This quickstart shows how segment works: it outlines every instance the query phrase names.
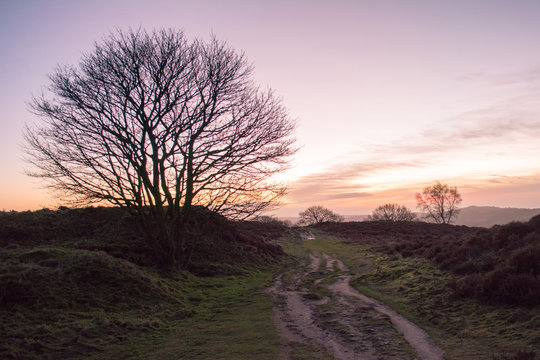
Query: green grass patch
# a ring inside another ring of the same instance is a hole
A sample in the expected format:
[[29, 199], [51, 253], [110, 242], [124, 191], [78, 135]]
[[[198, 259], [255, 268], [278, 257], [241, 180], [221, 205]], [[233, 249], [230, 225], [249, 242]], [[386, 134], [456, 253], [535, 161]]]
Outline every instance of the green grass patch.
[[195, 314], [188, 318], [169, 322], [168, 332], [153, 333], [153, 337], [141, 336], [132, 338], [128, 343], [110, 347], [107, 351], [108, 358], [163, 359], [277, 359], [280, 348], [280, 340], [272, 322], [272, 298], [263, 291], [269, 285], [272, 278], [272, 272], [268, 271], [252, 271], [249, 275], [206, 278], [196, 278], [189, 284], [195, 294], [199, 289]]
[[141, 233], [137, 218], [123, 208], [98, 208], [43, 210], [32, 212], [0, 212], [0, 350], [0, 359], [111, 359], [115, 358], [146, 359], [212, 358], [217, 359], [276, 358], [279, 351], [279, 339], [272, 322], [272, 298], [264, 292], [275, 273], [284, 271], [280, 264], [295, 260], [286, 258], [275, 242], [287, 230], [281, 226], [251, 222], [232, 222], [220, 216], [203, 211], [193, 218], [195, 228], [199, 227], [204, 235], [198, 238], [189, 272], [164, 268]]
[[272, 323], [272, 299], [264, 292], [278, 268], [247, 266], [235, 272], [242, 275], [198, 277], [188, 273], [164, 274], [109, 255], [105, 252], [74, 249], [51, 246], [40, 246], [31, 248], [0, 249], [0, 334], [3, 340], [0, 346], [0, 357], [5, 359], [86, 358], [176, 359], [180, 358], [203, 359], [237, 359], [250, 358], [252, 354], [261, 359], [275, 359], [279, 350], [279, 339]]
[[316, 238], [313, 240], [305, 240], [303, 243], [304, 248], [309, 252], [313, 251], [314, 252], [325, 253], [331, 256], [339, 259], [345, 263], [353, 273], [360, 274], [369, 272], [371, 261], [363, 255], [365, 252], [363, 248], [358, 246], [353, 246], [345, 244], [338, 240], [337, 238], [329, 236], [319, 232], [315, 232]]

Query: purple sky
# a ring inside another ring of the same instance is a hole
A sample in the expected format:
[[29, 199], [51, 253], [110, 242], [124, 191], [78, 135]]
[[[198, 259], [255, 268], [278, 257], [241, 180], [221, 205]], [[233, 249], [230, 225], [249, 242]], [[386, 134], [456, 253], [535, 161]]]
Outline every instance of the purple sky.
[[465, 204], [523, 207], [540, 207], [540, 39], [540, 1], [477, 1], [473, 0], [453, 1], [228, 1], [30, 1], [2, 0], [0, 5], [0, 103], [2, 110], [0, 125], [0, 210], [22, 210], [57, 206], [57, 202], [33, 180], [24, 175], [21, 131], [25, 123], [39, 121], [28, 109], [27, 103], [47, 86], [48, 76], [58, 64], [76, 64], [83, 53], [91, 51], [94, 43], [115, 29], [171, 27], [184, 30], [188, 37], [208, 37], [212, 32], [246, 55], [254, 65], [256, 81], [263, 87], [271, 87], [281, 96], [292, 117], [298, 120], [297, 138], [301, 149], [295, 157], [291, 171], [281, 177], [290, 184], [291, 190], [278, 215], [294, 215], [307, 206], [318, 204], [327, 206], [342, 214], [363, 214], [386, 202], [399, 202], [414, 208], [414, 194], [424, 186], [439, 180], [459, 187]]

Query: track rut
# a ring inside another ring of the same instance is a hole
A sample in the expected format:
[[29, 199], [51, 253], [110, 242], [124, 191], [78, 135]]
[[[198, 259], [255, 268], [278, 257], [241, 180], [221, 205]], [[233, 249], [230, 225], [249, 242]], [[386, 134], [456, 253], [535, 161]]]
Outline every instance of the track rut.
[[404, 360], [408, 359], [443, 360], [443, 351], [435, 345], [423, 330], [386, 305], [360, 293], [349, 284], [352, 276], [347, 267], [338, 259], [333, 258], [327, 254], [311, 253], [307, 270], [299, 269], [277, 276], [269, 290], [274, 299], [274, 320], [283, 340], [282, 359], [294, 359], [298, 344], [327, 352], [328, 357], [341, 360]]

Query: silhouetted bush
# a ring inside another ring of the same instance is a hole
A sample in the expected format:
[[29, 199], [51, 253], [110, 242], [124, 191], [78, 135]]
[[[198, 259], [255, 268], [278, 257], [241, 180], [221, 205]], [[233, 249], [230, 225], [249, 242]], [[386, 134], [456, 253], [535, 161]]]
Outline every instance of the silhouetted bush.
[[493, 359], [498, 360], [535, 360], [536, 358], [536, 353], [533, 351], [527, 351], [519, 350], [518, 352], [512, 355], [504, 355], [500, 357], [496, 357]]
[[515, 356], [510, 359], [511, 360], [532, 360], [536, 359], [536, 353], [531, 351], [531, 352], [526, 351], [522, 351], [520, 350]]
[[540, 215], [537, 215], [533, 217], [528, 222], [533, 229], [538, 233], [540, 233]]

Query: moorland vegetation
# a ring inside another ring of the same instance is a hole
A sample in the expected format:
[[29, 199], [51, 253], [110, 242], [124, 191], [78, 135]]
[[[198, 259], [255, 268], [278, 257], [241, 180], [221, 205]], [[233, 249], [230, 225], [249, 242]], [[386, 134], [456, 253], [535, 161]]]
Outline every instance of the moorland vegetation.
[[441, 269], [450, 271], [454, 278], [447, 284], [452, 291], [453, 296], [474, 298], [485, 303], [496, 303], [514, 306], [533, 307], [540, 305], [540, 216], [536, 216], [526, 223], [515, 222], [490, 228], [479, 228], [417, 222], [391, 222], [387, 221], [336, 223], [324, 223], [316, 225], [316, 228], [342, 237], [355, 244], [368, 245], [379, 251], [392, 255], [399, 255], [405, 257], [423, 257], [437, 264]]
[[[169, 269], [150, 251], [133, 215], [125, 209], [104, 207], [0, 213], [0, 256], [2, 269], [0, 279], [1, 356], [8, 359], [53, 357], [72, 358], [99, 358], [105, 356], [145, 358], [159, 354], [160, 358], [173, 358], [179, 354], [192, 354], [193, 358], [203, 358], [216, 349], [224, 352], [222, 328], [236, 345], [223, 358], [234, 358], [240, 354], [257, 353], [260, 359], [274, 359], [279, 345], [279, 339], [271, 321], [272, 305], [270, 297], [264, 291], [275, 275], [298, 261], [297, 256], [282, 246], [284, 238], [300, 238], [299, 232], [272, 218], [261, 221], [232, 221], [205, 209], [196, 207], [188, 231], [195, 244], [188, 270]], [[418, 222], [373, 221], [369, 222], [328, 222], [312, 225], [313, 230], [338, 235], [348, 247], [342, 255], [344, 261], [360, 269], [365, 259], [378, 264], [376, 253], [384, 255], [388, 263], [416, 264], [418, 258], [451, 275], [439, 277], [434, 270], [413, 272], [409, 265], [391, 265], [388, 271], [372, 265], [373, 274], [367, 278], [374, 286], [404, 275], [411, 287], [402, 282], [394, 291], [406, 291], [419, 296], [415, 304], [433, 300], [435, 312], [429, 325], [444, 328], [438, 321], [446, 317], [441, 307], [444, 302], [456, 312], [447, 322], [452, 338], [459, 338], [464, 330], [459, 320], [466, 318], [455, 306], [465, 300], [481, 306], [513, 309], [498, 326], [504, 332], [505, 325], [529, 330], [517, 337], [530, 340], [534, 331], [539, 295], [539, 240], [540, 218], [536, 217], [525, 223], [513, 223], [488, 229]], [[534, 359], [528, 350], [519, 359]], [[423, 284], [424, 278], [433, 278], [433, 285]], [[358, 259], [346, 257], [358, 252], [352, 248], [359, 248]], [[481, 333], [483, 321], [475, 321]], [[509, 333], [504, 335], [512, 341], [515, 337]], [[321, 239], [320, 246], [329, 246]], [[536, 348], [533, 344], [524, 349]]]
[[[268, 276], [268, 267], [274, 266], [284, 257], [283, 249], [268, 240], [279, 238], [286, 228], [280, 224], [256, 222], [234, 222], [202, 208], [194, 208], [194, 214], [185, 230], [194, 244], [188, 271], [179, 271], [164, 267], [161, 259], [155, 257], [136, 222], [137, 218], [124, 209], [105, 207], [89, 208], [0, 213], [0, 345], [0, 357], [7, 359], [86, 358], [105, 356], [111, 348], [125, 349], [121, 357], [134, 357], [137, 353], [138, 346], [133, 339], [154, 339], [174, 331], [181, 331], [191, 321], [203, 324], [209, 312], [215, 318], [221, 306], [233, 307], [242, 303], [240, 298], [261, 295]], [[152, 352], [153, 342], [142, 344], [144, 353]]]

